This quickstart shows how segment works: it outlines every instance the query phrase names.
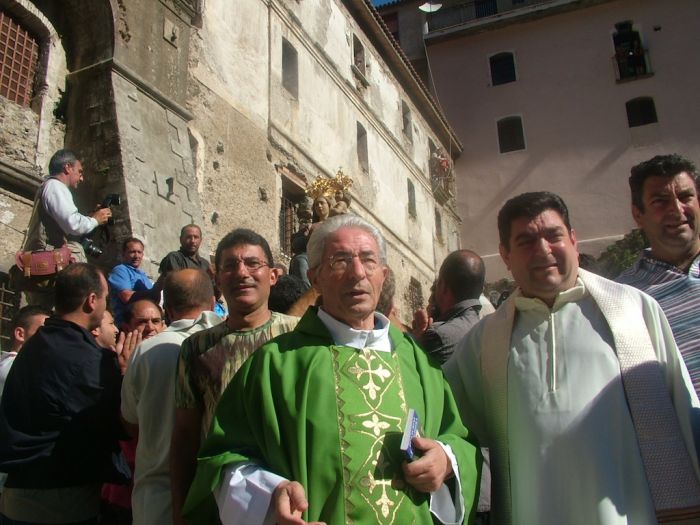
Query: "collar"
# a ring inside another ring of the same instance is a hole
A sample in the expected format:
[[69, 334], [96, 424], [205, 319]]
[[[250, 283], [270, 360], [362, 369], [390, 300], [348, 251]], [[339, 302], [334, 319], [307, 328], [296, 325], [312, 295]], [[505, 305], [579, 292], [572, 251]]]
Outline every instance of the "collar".
[[352, 347], [358, 349], [370, 348], [381, 351], [391, 352], [391, 342], [389, 336], [389, 321], [385, 316], [378, 312], [374, 312], [375, 329], [371, 330], [357, 330], [337, 320], [324, 311], [321, 306], [318, 310], [318, 317], [325, 326], [329, 332], [336, 345]]
[[200, 258], [198, 254], [198, 252], [193, 255], [188, 255], [188, 254], [184, 252], [182, 247], [178, 250], [183, 256], [192, 260], [196, 262], [199, 262]]
[[469, 309], [474, 308], [477, 314], [481, 309], [481, 302], [477, 299], [466, 299], [456, 303], [450, 308], [441, 317], [439, 321], [447, 321]]
[[663, 270], [698, 278], [700, 275], [700, 253], [696, 255], [687, 271], [683, 271], [674, 265], [655, 258], [653, 256], [650, 248], [644, 248], [636, 262], [636, 267], [639, 269], [646, 269], [651, 271], [656, 270]]
[[177, 332], [190, 329], [194, 325], [199, 324], [205, 327], [210, 327], [218, 324], [223, 320], [212, 311], [203, 311], [196, 319], [184, 318], [170, 323], [164, 331], [171, 332]]
[[527, 311], [532, 310], [546, 312], [554, 312], [560, 309], [568, 303], [577, 302], [589, 294], [583, 282], [580, 277], [577, 277], [575, 285], [570, 289], [560, 292], [555, 299], [551, 310], [545, 302], [538, 298], [532, 298], [523, 296], [520, 287], [514, 293], [514, 305], [517, 311]]

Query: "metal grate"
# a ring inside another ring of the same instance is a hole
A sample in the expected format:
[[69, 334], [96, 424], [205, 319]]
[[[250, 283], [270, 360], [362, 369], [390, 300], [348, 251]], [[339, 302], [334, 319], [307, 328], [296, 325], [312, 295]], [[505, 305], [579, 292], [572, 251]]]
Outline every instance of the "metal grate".
[[32, 97], [33, 82], [38, 60], [38, 44], [36, 39], [14, 19], [8, 14], [0, 11], [0, 95], [23, 106], [29, 106]]
[[407, 297], [410, 307], [413, 312], [423, 307], [424, 302], [421, 283], [416, 279], [411, 276], [409, 283]]
[[11, 289], [9, 283], [9, 278], [8, 273], [0, 272], [0, 346], [3, 348], [9, 348], [11, 340], [11, 321], [19, 309], [20, 295]]
[[297, 231], [298, 225], [296, 214], [296, 203], [284, 196], [281, 196], [281, 203], [279, 220], [280, 228], [280, 245], [282, 253], [290, 258], [292, 255], [291, 242], [293, 234]]

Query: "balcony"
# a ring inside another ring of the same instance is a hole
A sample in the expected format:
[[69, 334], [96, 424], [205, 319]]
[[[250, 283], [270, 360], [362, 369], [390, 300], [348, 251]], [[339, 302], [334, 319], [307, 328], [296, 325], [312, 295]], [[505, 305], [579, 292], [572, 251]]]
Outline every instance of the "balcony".
[[429, 15], [428, 20], [428, 32], [444, 29], [461, 25], [472, 21], [515, 10], [532, 5], [547, 3], [552, 0], [512, 0], [508, 6], [503, 6], [504, 2], [501, 0], [501, 8], [499, 11], [498, 0], [471, 0], [471, 1], [452, 4], [444, 7], [440, 10]]
[[621, 83], [653, 76], [648, 49], [641, 49], [635, 50], [619, 50], [611, 59], [615, 74], [616, 82]]
[[443, 205], [454, 196], [454, 172], [452, 163], [448, 155], [441, 149], [435, 149], [431, 155], [429, 165], [429, 169], [432, 191], [437, 202]]

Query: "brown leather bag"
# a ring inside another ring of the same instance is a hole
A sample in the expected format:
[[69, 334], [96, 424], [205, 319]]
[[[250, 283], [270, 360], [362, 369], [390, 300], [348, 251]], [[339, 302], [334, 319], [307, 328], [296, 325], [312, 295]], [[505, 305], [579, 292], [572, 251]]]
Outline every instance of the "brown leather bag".
[[60, 248], [53, 250], [31, 251], [17, 251], [15, 258], [17, 267], [22, 271], [25, 278], [29, 278], [33, 276], [46, 276], [55, 274], [59, 272], [69, 264], [74, 262], [69, 247], [65, 245]]

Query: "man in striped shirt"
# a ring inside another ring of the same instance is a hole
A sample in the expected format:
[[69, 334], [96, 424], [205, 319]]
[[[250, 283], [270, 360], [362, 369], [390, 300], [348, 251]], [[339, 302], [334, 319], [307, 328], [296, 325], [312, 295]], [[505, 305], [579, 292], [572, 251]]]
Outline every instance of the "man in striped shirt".
[[637, 287], [655, 298], [661, 306], [671, 326], [673, 334], [690, 374], [696, 392], [700, 393], [700, 316], [698, 312], [700, 305], [700, 205], [698, 199], [698, 188], [700, 181], [696, 167], [691, 161], [676, 154], [657, 156], [632, 168], [629, 180], [632, 199], [632, 215], [650, 242], [650, 248], [644, 250], [636, 262], [618, 277], [616, 281]]

